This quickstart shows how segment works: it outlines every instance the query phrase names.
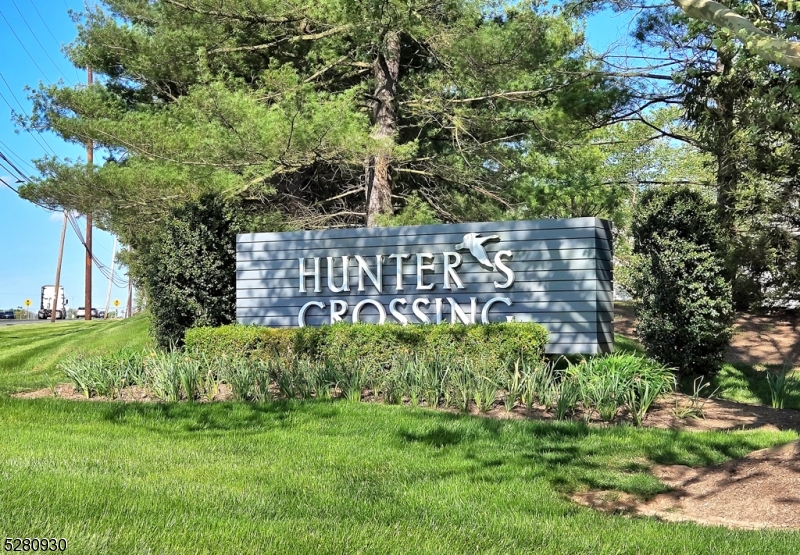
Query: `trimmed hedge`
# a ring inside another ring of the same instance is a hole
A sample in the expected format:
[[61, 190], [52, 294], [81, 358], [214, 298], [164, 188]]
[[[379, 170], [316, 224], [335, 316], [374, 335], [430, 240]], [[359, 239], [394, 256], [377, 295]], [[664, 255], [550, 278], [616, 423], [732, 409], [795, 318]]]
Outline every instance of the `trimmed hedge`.
[[538, 361], [543, 358], [548, 336], [547, 329], [536, 323], [504, 322], [481, 325], [450, 324], [406, 326], [395, 324], [380, 325], [339, 323], [326, 326], [289, 329], [234, 325], [213, 328], [205, 327], [187, 330], [185, 340], [186, 350], [211, 356], [244, 356], [261, 359], [296, 354], [316, 359], [356, 360], [366, 364], [386, 366], [399, 356], [410, 354], [427, 357], [439, 356], [451, 360], [466, 359], [502, 364], [507, 361], [521, 358], [527, 361]]

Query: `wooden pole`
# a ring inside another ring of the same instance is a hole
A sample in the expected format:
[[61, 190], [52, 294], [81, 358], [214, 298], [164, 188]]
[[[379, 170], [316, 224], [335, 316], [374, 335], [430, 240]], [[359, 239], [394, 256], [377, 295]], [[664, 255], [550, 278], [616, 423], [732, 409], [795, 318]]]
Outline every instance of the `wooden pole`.
[[128, 294], [126, 310], [126, 318], [130, 318], [132, 315], [132, 308], [133, 288], [132, 281], [128, 275]]
[[[92, 292], [92, 217], [91, 213], [86, 213], [86, 246], [85, 269], [85, 298], [84, 302], [85, 308], [85, 320], [91, 320]], [[93, 162], [93, 143], [90, 138], [87, 145], [87, 162], [91, 173]], [[91, 67], [87, 67], [87, 80], [89, 86], [93, 81], [93, 76]]]
[[114, 273], [114, 267], [116, 251], [117, 242], [117, 238], [115, 236], [112, 252], [112, 257], [110, 274], [108, 287], [107, 292], [107, 297], [105, 305], [105, 309], [104, 318], [108, 318], [109, 311], [110, 305], [110, 300], [112, 289], [112, 285]]
[[[51, 323], [55, 323], [60, 287], [60, 277], [65, 239], [67, 223], [67, 215], [65, 209], [61, 234], [58, 260], [55, 281], [55, 287], [54, 296], [51, 314]], [[66, 306], [63, 306], [63, 308], [66, 318]]]

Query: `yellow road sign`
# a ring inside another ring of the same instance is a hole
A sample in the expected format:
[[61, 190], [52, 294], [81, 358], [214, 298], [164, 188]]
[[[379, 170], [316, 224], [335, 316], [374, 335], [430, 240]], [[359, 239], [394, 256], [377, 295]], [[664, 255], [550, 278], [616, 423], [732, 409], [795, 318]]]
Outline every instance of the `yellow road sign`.
[[28, 307], [32, 304], [32, 301], [30, 299], [26, 299], [24, 302], [25, 306]]
[[114, 300], [114, 303], [113, 303], [115, 307], [118, 307], [120, 305], [120, 301], [118, 300]]

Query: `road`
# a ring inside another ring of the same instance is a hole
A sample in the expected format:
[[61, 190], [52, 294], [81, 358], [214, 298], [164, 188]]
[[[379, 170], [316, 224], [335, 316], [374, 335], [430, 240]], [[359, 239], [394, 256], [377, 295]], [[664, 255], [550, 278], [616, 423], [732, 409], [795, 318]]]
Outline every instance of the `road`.
[[[50, 323], [50, 319], [41, 320], [37, 319], [30, 319], [26, 320], [18, 319], [12, 320], [0, 320], [0, 327], [10, 325], [33, 324], [39, 324]], [[65, 320], [56, 320], [56, 323], [69, 322], [75, 322], [80, 320], [74, 319], [67, 319]]]

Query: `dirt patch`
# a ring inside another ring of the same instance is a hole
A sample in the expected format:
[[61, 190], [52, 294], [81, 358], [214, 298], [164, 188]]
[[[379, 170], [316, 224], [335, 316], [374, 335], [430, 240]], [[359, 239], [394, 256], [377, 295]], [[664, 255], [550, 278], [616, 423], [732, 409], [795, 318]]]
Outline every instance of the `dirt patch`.
[[[725, 362], [750, 364], [779, 365], [787, 362], [794, 367], [800, 366], [800, 312], [787, 310], [765, 315], [739, 314], [735, 319], [733, 336], [725, 355]], [[635, 309], [630, 305], [615, 305], [615, 332], [627, 337], [635, 337], [636, 317]]]
[[[71, 384], [59, 384], [52, 389], [48, 388], [11, 395], [13, 398], [28, 399], [51, 398], [57, 398], [76, 401], [89, 401], [93, 402], [100, 401], [145, 402], [158, 403], [162, 401], [145, 388], [138, 386], [131, 386], [123, 388], [113, 396], [95, 396], [87, 398]], [[197, 402], [226, 401], [233, 399], [233, 395], [228, 384], [220, 384], [218, 392], [211, 398], [202, 398]]]
[[678, 465], [654, 467], [652, 472], [660, 480], [672, 488], [669, 493], [661, 494], [648, 501], [640, 501], [629, 495], [599, 491], [576, 494], [572, 498], [582, 504], [604, 511], [651, 516], [670, 521], [692, 521], [712, 525], [720, 525], [735, 528], [758, 529], [766, 528], [791, 530], [800, 529], [800, 442], [796, 441], [785, 445], [754, 452], [744, 458], [709, 467], [693, 468]]

